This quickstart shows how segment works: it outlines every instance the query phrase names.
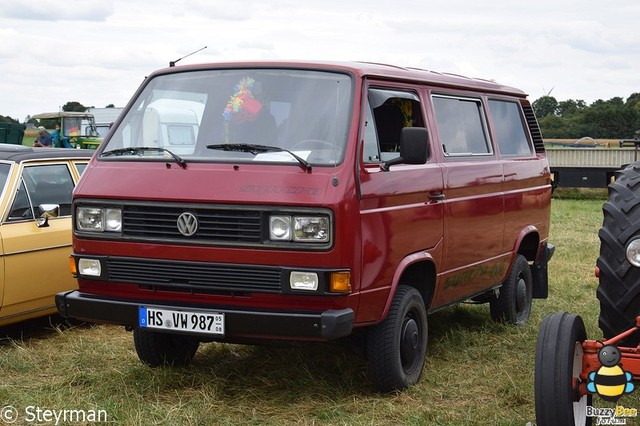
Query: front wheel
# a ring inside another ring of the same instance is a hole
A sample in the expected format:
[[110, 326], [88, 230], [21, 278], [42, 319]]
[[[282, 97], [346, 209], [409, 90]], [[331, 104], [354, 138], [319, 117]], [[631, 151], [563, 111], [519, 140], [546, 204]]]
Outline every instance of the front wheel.
[[578, 425], [582, 426], [591, 424], [591, 418], [586, 415], [587, 406], [591, 405], [592, 398], [591, 394], [580, 395], [577, 390], [582, 366], [583, 353], [582, 344], [586, 339], [586, 331], [581, 317], [564, 312], [559, 312], [547, 316], [543, 319], [538, 336], [535, 364], [535, 406], [537, 426], [554, 425]]
[[532, 276], [530, 267], [525, 257], [518, 254], [506, 279], [500, 288], [500, 295], [490, 301], [490, 310], [492, 319], [496, 321], [503, 321], [510, 324], [519, 325], [525, 324], [530, 318], [532, 302]]
[[426, 355], [428, 330], [426, 309], [422, 296], [415, 288], [406, 286], [399, 286], [392, 302], [387, 318], [369, 330], [367, 341], [367, 358], [368, 376], [380, 392], [388, 392], [405, 389], [419, 380], [423, 368]]
[[199, 340], [193, 336], [165, 333], [153, 331], [138, 327], [133, 332], [135, 348], [139, 359], [145, 364], [152, 367], [158, 367], [163, 365], [180, 366], [184, 366], [189, 364], [193, 358], [199, 346]]

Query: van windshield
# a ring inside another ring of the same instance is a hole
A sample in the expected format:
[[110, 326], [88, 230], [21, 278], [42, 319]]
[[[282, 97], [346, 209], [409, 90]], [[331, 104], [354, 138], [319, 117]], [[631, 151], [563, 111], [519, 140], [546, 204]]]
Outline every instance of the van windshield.
[[[169, 152], [189, 161], [238, 162], [265, 162], [299, 164], [300, 158], [314, 165], [334, 165], [342, 161], [346, 143], [352, 99], [352, 78], [346, 74], [306, 70], [278, 69], [239, 69], [224, 70], [187, 71], [154, 77], [145, 87], [126, 114], [123, 120], [103, 145], [100, 157], [140, 160], [165, 160]], [[243, 145], [270, 147], [268, 150], [242, 149]], [[234, 149], [224, 149], [225, 144]]]

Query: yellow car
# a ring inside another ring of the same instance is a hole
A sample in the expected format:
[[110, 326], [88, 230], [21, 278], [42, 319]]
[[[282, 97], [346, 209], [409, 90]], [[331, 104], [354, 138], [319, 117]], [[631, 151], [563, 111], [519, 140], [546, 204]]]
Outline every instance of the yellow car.
[[71, 251], [71, 200], [72, 192], [94, 151], [70, 149], [34, 148], [18, 145], [0, 144], [0, 255], [0, 326], [39, 316], [56, 313], [54, 295], [59, 292], [76, 288], [77, 282], [69, 273], [69, 255]]

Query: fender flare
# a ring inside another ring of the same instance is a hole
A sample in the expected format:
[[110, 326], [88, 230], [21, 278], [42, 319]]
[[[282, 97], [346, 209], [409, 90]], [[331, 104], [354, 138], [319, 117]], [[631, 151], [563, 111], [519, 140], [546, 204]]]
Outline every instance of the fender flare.
[[[416, 263], [427, 261], [432, 263], [435, 265], [437, 264], [432, 254], [426, 251], [422, 251], [420, 252], [412, 253], [403, 258], [398, 264], [395, 270], [390, 289], [382, 315], [381, 320], [387, 317], [392, 301], [400, 282], [401, 277], [405, 272], [407, 268]], [[425, 299], [425, 307], [428, 311], [427, 301]], [[420, 293], [424, 296], [424, 294]]]
[[548, 295], [549, 280], [548, 279], [548, 263], [555, 251], [555, 247], [548, 242], [548, 238], [541, 240], [539, 230], [533, 224], [522, 229], [513, 248], [513, 255], [509, 267], [509, 271], [516, 257], [515, 254], [521, 252], [523, 242], [529, 235], [536, 234], [538, 238], [538, 244], [534, 253], [529, 252], [529, 258], [533, 257], [533, 265], [531, 265], [531, 270], [533, 282], [532, 297], [538, 299], [546, 299]]
[[512, 248], [512, 257], [509, 266], [510, 269], [515, 259], [516, 255], [519, 251], [522, 246], [524, 239], [530, 235], [535, 234], [538, 236], [538, 244], [534, 258], [534, 261], [538, 261], [542, 254], [543, 242], [547, 240], [541, 240], [539, 229], [534, 225], [528, 225], [521, 229]]

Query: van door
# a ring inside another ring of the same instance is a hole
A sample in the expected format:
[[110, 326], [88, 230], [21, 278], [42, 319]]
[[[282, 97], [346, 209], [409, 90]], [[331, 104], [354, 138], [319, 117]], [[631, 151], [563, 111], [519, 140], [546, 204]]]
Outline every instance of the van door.
[[433, 95], [432, 100], [443, 163], [445, 205], [444, 234], [444, 256], [441, 269], [440, 290], [436, 295], [434, 306], [450, 303], [478, 293], [499, 283], [506, 271], [509, 259], [503, 249], [504, 216], [503, 169], [491, 144], [485, 115], [481, 99], [476, 97]]
[[378, 320], [386, 302], [395, 273], [402, 260], [411, 254], [425, 255], [427, 251], [437, 246], [442, 239], [443, 219], [443, 207], [440, 198], [443, 186], [441, 167], [432, 157], [423, 165], [394, 165], [386, 172], [381, 170], [380, 163], [398, 156], [401, 130], [405, 127], [425, 127], [422, 105], [416, 92], [407, 88], [376, 87], [369, 86], [364, 107], [365, 118], [361, 132], [362, 154], [359, 181], [362, 242], [362, 270], [360, 306], [358, 312], [358, 321], [369, 321]]

